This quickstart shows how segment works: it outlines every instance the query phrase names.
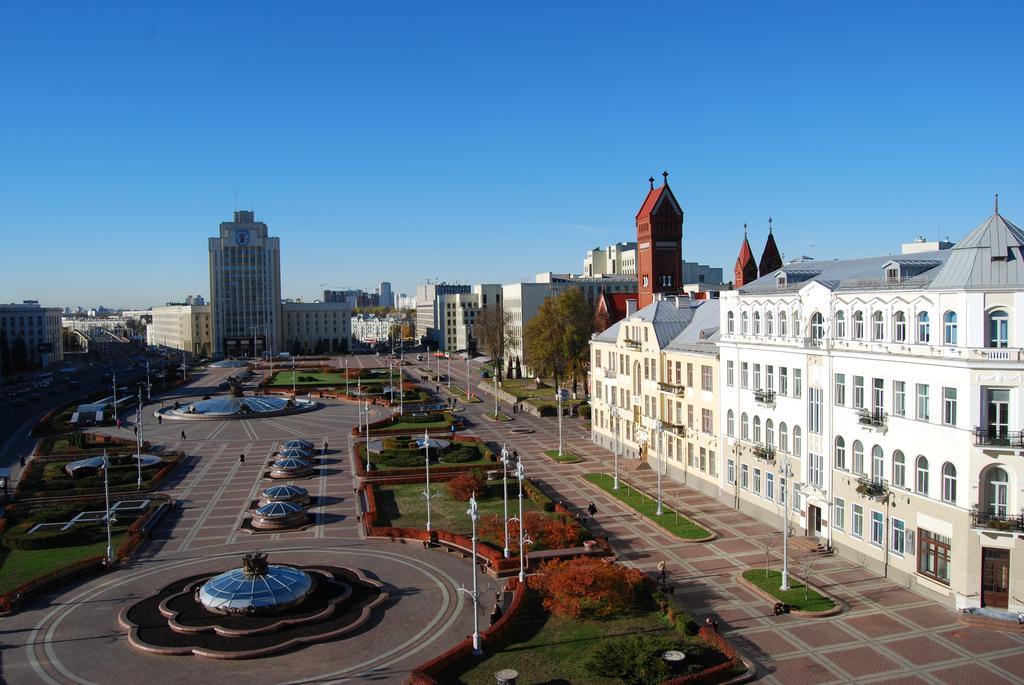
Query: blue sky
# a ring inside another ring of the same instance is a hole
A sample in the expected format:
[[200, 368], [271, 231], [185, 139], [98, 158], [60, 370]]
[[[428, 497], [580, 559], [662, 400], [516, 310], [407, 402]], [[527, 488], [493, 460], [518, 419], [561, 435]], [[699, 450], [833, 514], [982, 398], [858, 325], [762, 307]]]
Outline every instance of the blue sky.
[[1018, 37], [1024, 14], [1022, 3], [547, 3], [67, 3], [5, 3], [0, 11], [0, 227], [4, 240], [0, 302], [36, 298], [48, 304], [145, 306], [209, 291], [206, 240], [235, 208], [253, 208], [281, 239], [283, 295], [313, 298], [321, 285], [371, 287], [382, 279], [409, 293], [423, 277], [468, 282], [513, 282], [543, 271], [580, 271], [584, 249], [634, 236], [633, 217], [645, 196], [647, 177], [665, 170], [686, 214], [683, 257], [732, 269], [745, 221], [759, 250], [771, 214], [784, 255], [824, 258], [886, 253], [917, 235], [961, 237], [989, 214], [997, 191], [1003, 215], [1024, 224], [1023, 54]]

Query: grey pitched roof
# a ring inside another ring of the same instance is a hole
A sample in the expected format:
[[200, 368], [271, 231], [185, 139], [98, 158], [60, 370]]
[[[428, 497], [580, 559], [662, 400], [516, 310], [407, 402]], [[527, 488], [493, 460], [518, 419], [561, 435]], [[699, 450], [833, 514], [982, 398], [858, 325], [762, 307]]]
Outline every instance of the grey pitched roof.
[[720, 322], [719, 318], [720, 308], [720, 301], [716, 299], [704, 301], [698, 306], [691, 308], [692, 315], [690, 321], [680, 333], [673, 338], [664, 346], [664, 350], [714, 352], [716, 347], [714, 343], [718, 340]]
[[[890, 255], [842, 260], [822, 260], [804, 261], [787, 265], [738, 289], [742, 294], [761, 294], [777, 292], [792, 292], [801, 289], [809, 282], [817, 282], [832, 290], [891, 288], [911, 289], [926, 287], [949, 256], [950, 250], [916, 253], [912, 259], [915, 263], [935, 265], [923, 272], [896, 284], [885, 283], [884, 264], [904, 258], [898, 255]], [[786, 286], [777, 286], [778, 273], [794, 274], [797, 278]]]
[[950, 256], [931, 282], [933, 288], [977, 289], [999, 287], [1024, 287], [1024, 231], [997, 213], [983, 222], [950, 250]]
[[693, 317], [694, 308], [685, 304], [678, 308], [674, 301], [662, 300], [653, 303], [624, 318], [598, 335], [593, 339], [604, 342], [616, 342], [621, 324], [634, 322], [638, 319], [652, 324], [659, 349], [663, 347], [684, 329]]

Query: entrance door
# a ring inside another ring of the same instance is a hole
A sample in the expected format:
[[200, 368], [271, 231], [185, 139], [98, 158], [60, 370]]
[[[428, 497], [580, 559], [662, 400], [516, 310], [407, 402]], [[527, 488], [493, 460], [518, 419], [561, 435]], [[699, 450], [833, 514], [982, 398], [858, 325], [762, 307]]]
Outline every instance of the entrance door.
[[821, 535], [821, 509], [814, 505], [808, 505], [807, 524], [807, 535]]
[[982, 570], [981, 603], [982, 607], [990, 607], [1002, 609], [1007, 609], [1009, 593], [1009, 568], [1010, 554], [1009, 550], [988, 548], [982, 548]]
[[1009, 389], [987, 389], [987, 419], [988, 439], [997, 444], [1003, 444], [1008, 439], [1009, 419]]

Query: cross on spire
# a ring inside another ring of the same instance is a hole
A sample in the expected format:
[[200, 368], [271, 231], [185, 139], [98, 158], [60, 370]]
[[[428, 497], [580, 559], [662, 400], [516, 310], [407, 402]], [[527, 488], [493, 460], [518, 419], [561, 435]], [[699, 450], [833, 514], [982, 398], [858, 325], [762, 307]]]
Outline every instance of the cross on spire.
[[663, 171], [662, 175], [664, 180], [664, 183], [667, 184], [667, 179], [669, 174], [667, 171]]
[[654, 184], [655, 180], [653, 176], [652, 175], [649, 179], [650, 187], [652, 191], [654, 188]]
[[770, 235], [772, 232], [772, 224], [773, 220], [771, 216], [768, 218], [769, 230]]
[[747, 237], [748, 229], [748, 225], [746, 222], [743, 225], [744, 231], [744, 235], [745, 239]]

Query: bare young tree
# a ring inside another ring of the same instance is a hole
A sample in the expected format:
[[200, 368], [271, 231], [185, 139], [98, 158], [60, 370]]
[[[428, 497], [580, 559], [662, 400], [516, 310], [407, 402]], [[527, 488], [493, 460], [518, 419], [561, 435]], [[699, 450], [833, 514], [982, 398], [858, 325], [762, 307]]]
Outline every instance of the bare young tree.
[[511, 314], [505, 310], [503, 304], [499, 301], [491, 305], [483, 307], [478, 312], [473, 329], [473, 336], [478, 342], [480, 346], [493, 360], [498, 380], [502, 381], [502, 366], [507, 350], [515, 346], [517, 341], [512, 325]]

